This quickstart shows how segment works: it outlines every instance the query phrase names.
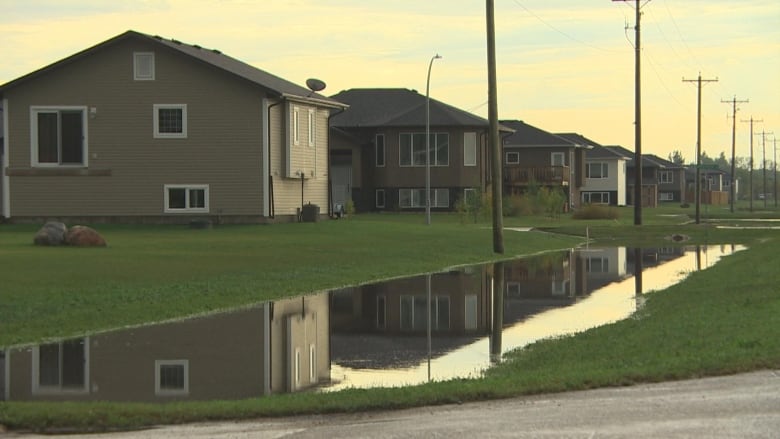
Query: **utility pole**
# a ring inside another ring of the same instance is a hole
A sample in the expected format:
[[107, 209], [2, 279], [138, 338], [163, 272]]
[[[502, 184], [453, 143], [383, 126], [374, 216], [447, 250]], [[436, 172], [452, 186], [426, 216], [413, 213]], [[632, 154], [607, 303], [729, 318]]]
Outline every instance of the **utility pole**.
[[771, 132], [766, 132], [764, 129], [760, 134], [762, 138], [762, 172], [763, 188], [762, 195], [763, 193], [764, 206], [765, 210], [767, 207], [767, 186], [766, 163], [766, 134], [774, 134]]
[[735, 188], [736, 177], [735, 176], [735, 143], [736, 121], [737, 103], [749, 103], [749, 100], [737, 100], [735, 95], [734, 98], [730, 101], [721, 100], [722, 103], [732, 103], [732, 117], [733, 121], [732, 130], [731, 173], [730, 190], [730, 210], [733, 214], [736, 195]]
[[696, 163], [696, 190], [695, 203], [696, 201], [695, 220], [696, 224], [700, 224], [701, 185], [701, 103], [701, 97], [702, 83], [713, 82], [717, 82], [719, 79], [709, 79], [703, 80], [699, 72], [698, 79], [694, 80], [688, 80], [683, 78], [683, 82], [697, 82], [698, 95], [697, 104], [698, 113], [697, 120], [697, 140]]
[[[635, 155], [634, 204], [634, 225], [642, 225], [642, 161], [641, 138], [641, 56], [640, 22], [641, 16], [641, 8], [651, 0], [646, 0], [643, 5], [639, 0], [635, 0], [635, 59]], [[629, 0], [611, 0], [614, 1], [631, 1]]]
[[763, 122], [763, 120], [756, 120], [752, 117], [748, 120], [741, 120], [742, 123], [749, 122], [750, 124], [750, 141], [749, 178], [749, 188], [750, 212], [753, 212], [753, 170], [754, 166], [753, 147], [753, 136], [754, 138], [753, 129], [754, 123], [759, 122]]
[[491, 152], [492, 182], [493, 232], [493, 251], [500, 254], [504, 253], [503, 235], [502, 190], [503, 183], [502, 172], [501, 147], [498, 129], [497, 91], [495, 41], [494, 10], [494, 0], [486, 0], [487, 42], [488, 81], [489, 123], [489, 144]]

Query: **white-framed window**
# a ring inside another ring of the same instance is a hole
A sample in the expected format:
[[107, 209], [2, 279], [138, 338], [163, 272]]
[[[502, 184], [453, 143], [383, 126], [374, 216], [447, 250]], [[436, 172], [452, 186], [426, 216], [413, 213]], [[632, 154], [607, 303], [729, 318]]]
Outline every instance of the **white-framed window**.
[[[405, 167], [414, 166], [426, 166], [426, 138], [425, 133], [399, 133], [399, 166]], [[449, 166], [449, 133], [430, 133], [430, 166]]]
[[189, 394], [189, 361], [186, 359], [178, 359], [174, 360], [155, 360], [154, 369], [155, 367], [155, 395], [160, 396], [180, 396]]
[[674, 194], [671, 192], [659, 192], [659, 201], [674, 201]]
[[604, 179], [608, 178], [608, 164], [604, 162], [594, 162], [590, 163], [586, 163], [586, 178], [595, 179]]
[[308, 146], [314, 146], [315, 144], [316, 122], [315, 111], [312, 109], [308, 109], [308, 121], [307, 125], [308, 129]]
[[154, 52], [134, 52], [133, 56], [134, 76], [134, 80], [140, 81], [141, 80], [155, 80], [155, 61]]
[[375, 207], [378, 208], [385, 208], [386, 201], [385, 196], [385, 190], [383, 189], [376, 189], [375, 192]]
[[463, 149], [464, 153], [464, 166], [477, 166], [477, 134], [474, 132], [465, 132], [464, 135], [464, 145]]
[[301, 353], [300, 348], [295, 349], [294, 369], [295, 389], [299, 388], [301, 384]]
[[153, 134], [154, 138], [187, 138], [187, 104], [153, 104]]
[[68, 393], [85, 393], [89, 391], [89, 338], [78, 338], [54, 343], [44, 344], [34, 347], [32, 351], [33, 394]]
[[477, 295], [466, 295], [464, 299], [465, 299], [464, 320], [464, 329], [468, 331], [469, 330], [476, 330], [478, 326], [478, 300]]
[[375, 167], [384, 167], [386, 162], [385, 161], [386, 157], [385, 144], [385, 138], [384, 134], [377, 134], [375, 137]]
[[300, 131], [299, 133], [300, 126], [299, 122], [300, 116], [299, 114], [300, 112], [298, 107], [293, 107], [293, 125], [292, 129], [293, 133], [293, 143], [297, 146], [300, 142]]
[[31, 106], [31, 139], [32, 165], [38, 167], [79, 166], [86, 166], [88, 161], [87, 111], [85, 106]]
[[476, 202], [478, 199], [478, 194], [477, 189], [473, 188], [464, 188], [464, 194], [463, 192], [464, 200], [465, 204], [468, 206], [473, 206]]
[[591, 273], [607, 273], [609, 270], [609, 259], [604, 257], [590, 257], [585, 259], [586, 265], [586, 272]]
[[610, 196], [609, 192], [586, 192], [582, 193], [582, 203], [589, 204], [610, 204]]
[[554, 166], [565, 166], [565, 153], [561, 152], [552, 152], [551, 155], [551, 165]]
[[671, 171], [659, 171], [658, 175], [658, 179], [659, 183], [673, 183], [674, 181], [673, 172]]
[[[399, 207], [404, 208], [422, 208], [426, 207], [425, 190], [424, 188], [408, 188], [404, 189], [399, 189]], [[431, 189], [431, 207], [444, 208], [449, 208], [449, 189], [445, 188], [437, 188], [435, 189]]]
[[428, 326], [427, 315], [430, 310], [431, 328], [434, 330], [448, 330], [450, 327], [450, 298], [447, 296], [435, 296], [431, 299], [430, 308], [428, 303], [427, 296], [423, 295], [402, 295], [400, 298], [400, 329], [406, 331], [418, 331], [426, 329]]
[[565, 296], [567, 292], [569, 285], [569, 281], [565, 280], [557, 280], [553, 279], [551, 286], [551, 294], [554, 296]]
[[172, 185], [164, 185], [164, 212], [169, 213], [209, 213], [209, 185]]
[[519, 152], [515, 151], [509, 151], [505, 153], [505, 163], [509, 165], [512, 164], [519, 164], [520, 162], [520, 156]]
[[309, 355], [310, 359], [309, 364], [309, 375], [310, 383], [317, 383], [317, 365], [316, 348], [314, 344], [309, 344]]

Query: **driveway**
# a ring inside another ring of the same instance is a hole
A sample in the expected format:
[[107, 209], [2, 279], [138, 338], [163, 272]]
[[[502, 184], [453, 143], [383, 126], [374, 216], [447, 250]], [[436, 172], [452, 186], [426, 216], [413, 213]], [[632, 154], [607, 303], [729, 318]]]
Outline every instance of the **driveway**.
[[[164, 427], [135, 432], [67, 437], [84, 439], [179, 438], [427, 438], [435, 437], [498, 438], [778, 438], [780, 430], [780, 370], [770, 370], [729, 376], [516, 398], [504, 400], [393, 411], [373, 412], [355, 414], [264, 419], [251, 421], [210, 423]], [[25, 438], [34, 436], [12, 435]]]

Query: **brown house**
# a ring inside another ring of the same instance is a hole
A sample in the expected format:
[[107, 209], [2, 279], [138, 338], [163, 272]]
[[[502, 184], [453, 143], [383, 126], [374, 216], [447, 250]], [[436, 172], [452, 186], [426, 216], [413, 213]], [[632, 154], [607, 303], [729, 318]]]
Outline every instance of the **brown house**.
[[[358, 211], [417, 210], [426, 208], [426, 96], [409, 89], [350, 89], [334, 95], [332, 99], [350, 105], [346, 111], [335, 113], [331, 118], [331, 168], [334, 204], [345, 203], [351, 199]], [[430, 99], [430, 180], [431, 210], [451, 210], [457, 201], [470, 193], [476, 194], [484, 192], [490, 181], [489, 173], [487, 144], [488, 121], [434, 99]]]
[[502, 120], [501, 125], [513, 130], [513, 134], [503, 137], [503, 173], [504, 193], [508, 195], [517, 195], [525, 193], [531, 184], [551, 188], [560, 188], [566, 195], [571, 206], [579, 205], [580, 189], [584, 186], [585, 166], [585, 151], [590, 145], [579, 144], [572, 140], [540, 129], [518, 120]]
[[[685, 167], [652, 154], [642, 154], [642, 169], [641, 173], [642, 187], [642, 205], [648, 207], [656, 207], [659, 202], [676, 202], [681, 203], [693, 201], [686, 199], [685, 186]], [[635, 154], [621, 146], [609, 146], [608, 148], [620, 153], [630, 158], [627, 163], [626, 181], [628, 200], [628, 204], [633, 205], [635, 196], [635, 178], [636, 166], [634, 158]]]
[[258, 222], [294, 218], [304, 203], [328, 206], [328, 121], [331, 109], [344, 108], [342, 104], [211, 49], [130, 31], [0, 86], [5, 127], [1, 217], [13, 221], [39, 221], [52, 218], [134, 222], [185, 222], [200, 217], [229, 222]]

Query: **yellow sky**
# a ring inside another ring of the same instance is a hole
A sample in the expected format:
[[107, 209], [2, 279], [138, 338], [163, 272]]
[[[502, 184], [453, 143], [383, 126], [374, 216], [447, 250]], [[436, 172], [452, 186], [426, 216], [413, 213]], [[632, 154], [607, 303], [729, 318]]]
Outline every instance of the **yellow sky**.
[[[1, 52], [0, 83], [4, 83], [131, 29], [216, 49], [302, 86], [310, 76], [324, 80], [328, 85], [324, 95], [355, 87], [405, 87], [424, 93], [428, 62], [436, 52], [444, 57], [434, 63], [431, 78], [431, 97], [486, 118], [487, 88], [485, 2], [476, 0], [383, 1], [331, 0], [326, 2], [309, 0], [27, 0], [0, 0]], [[737, 115], [737, 156], [749, 156], [749, 124], [740, 121], [752, 117], [765, 121], [754, 125], [755, 132], [780, 130], [780, 4], [775, 0], [651, 0], [642, 6], [642, 151], [664, 157], [677, 148], [689, 162], [696, 154], [697, 88], [682, 79], [719, 79], [702, 88], [702, 148], [710, 156], [731, 152], [731, 107], [720, 100], [749, 99], [750, 103], [740, 105]], [[634, 3], [605, 0], [495, 0], [499, 118], [519, 119], [551, 132], [577, 132], [603, 144], [618, 144], [634, 150]], [[757, 158], [761, 153], [761, 136], [753, 137]]]

